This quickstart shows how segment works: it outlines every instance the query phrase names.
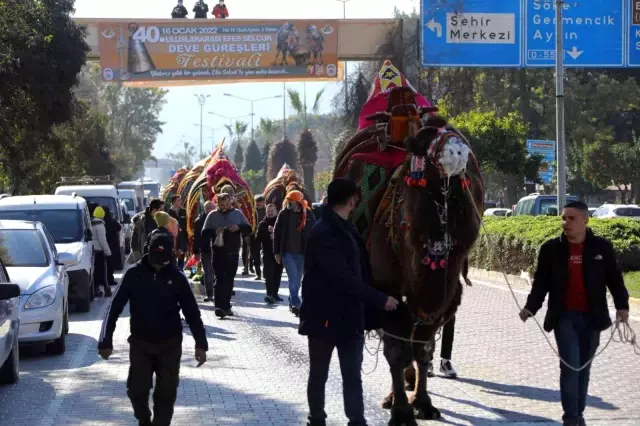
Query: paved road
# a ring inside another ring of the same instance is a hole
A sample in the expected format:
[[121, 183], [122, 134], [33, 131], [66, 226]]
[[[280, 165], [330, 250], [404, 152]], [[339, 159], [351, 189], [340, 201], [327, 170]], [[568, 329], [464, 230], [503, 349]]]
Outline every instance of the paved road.
[[[179, 394], [173, 425], [302, 425], [306, 416], [305, 385], [307, 370], [306, 340], [296, 334], [296, 322], [284, 305], [272, 308], [263, 305], [263, 283], [238, 279], [235, 317], [221, 321], [215, 318], [211, 305], [200, 304], [210, 343], [209, 362], [200, 368], [195, 368], [193, 339], [185, 337]], [[453, 359], [461, 377], [456, 381], [440, 378], [430, 379], [429, 388], [435, 404], [444, 411], [443, 423], [457, 425], [530, 424], [553, 424], [561, 415], [557, 386], [558, 364], [543, 337], [533, 323], [522, 324], [517, 318], [517, 310], [510, 294], [499, 286], [478, 283], [466, 291], [458, 319]], [[128, 368], [128, 313], [119, 321], [115, 336], [115, 354], [108, 362], [98, 359], [96, 341], [108, 300], [97, 300], [89, 314], [73, 314], [66, 355], [57, 357], [48, 356], [33, 348], [23, 348], [21, 359], [22, 376], [18, 385], [0, 388], [0, 425], [23, 426], [76, 425], [135, 425], [124, 387]], [[640, 358], [633, 355], [632, 348], [613, 343], [594, 364], [587, 420], [590, 425], [640, 425]], [[378, 406], [390, 386], [387, 363], [381, 353], [376, 367], [376, 356], [365, 355], [364, 380], [368, 420], [372, 426], [385, 426], [389, 415]], [[329, 425], [344, 425], [339, 368], [335, 360], [327, 388]], [[633, 321], [634, 328], [640, 332], [640, 322]], [[367, 343], [375, 351], [376, 341]]]

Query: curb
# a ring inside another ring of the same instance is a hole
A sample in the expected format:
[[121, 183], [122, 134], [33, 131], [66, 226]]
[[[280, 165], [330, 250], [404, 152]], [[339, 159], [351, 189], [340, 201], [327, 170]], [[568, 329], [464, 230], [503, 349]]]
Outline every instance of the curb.
[[[501, 272], [493, 271], [470, 267], [469, 270], [469, 277], [492, 282], [507, 287], [507, 283], [505, 280], [505, 275]], [[528, 273], [524, 272], [520, 275], [516, 275], [506, 274], [509, 284], [514, 288], [522, 290], [529, 290], [531, 287], [531, 279]], [[629, 298], [630, 312], [635, 315], [640, 315], [640, 299], [631, 297]]]

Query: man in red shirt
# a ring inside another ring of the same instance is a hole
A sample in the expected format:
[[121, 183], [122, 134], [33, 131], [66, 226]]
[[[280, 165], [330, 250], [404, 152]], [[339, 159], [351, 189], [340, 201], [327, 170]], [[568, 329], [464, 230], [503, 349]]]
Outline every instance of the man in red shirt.
[[[524, 322], [541, 308], [545, 298], [549, 293], [548, 308], [544, 323], [546, 332], [554, 331], [560, 357], [573, 368], [560, 363], [560, 386], [564, 425], [579, 426], [586, 424], [583, 416], [588, 390], [591, 362], [599, 345], [600, 333], [611, 326], [612, 322], [609, 313], [606, 296], [607, 288], [612, 295], [617, 312], [617, 319], [623, 322], [628, 321], [629, 297], [611, 243], [605, 239], [595, 235], [587, 226], [589, 217], [587, 204], [576, 200], [566, 205], [562, 213], [563, 234], [558, 238], [551, 239], [541, 246], [532, 288], [525, 307], [519, 315]], [[582, 370], [574, 371], [584, 366]]]
[[229, 13], [227, 8], [224, 2], [224, 0], [219, 0], [219, 4], [214, 7], [212, 13], [215, 19], [225, 19], [229, 17]]

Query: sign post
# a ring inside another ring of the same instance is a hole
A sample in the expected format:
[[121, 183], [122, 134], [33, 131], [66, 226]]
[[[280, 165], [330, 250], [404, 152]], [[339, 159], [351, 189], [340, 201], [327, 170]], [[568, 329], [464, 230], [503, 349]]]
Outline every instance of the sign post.
[[[566, 190], [565, 139], [564, 110], [564, 75], [563, 58], [564, 60], [563, 41], [564, 37], [560, 36], [556, 36], [556, 66], [555, 70], [556, 78], [556, 125], [557, 155], [558, 163], [556, 172], [557, 174], [557, 191], [558, 213], [564, 208], [566, 197]], [[555, 18], [556, 20], [556, 34], [559, 35], [563, 34], [563, 0], [555, 0], [556, 10]]]

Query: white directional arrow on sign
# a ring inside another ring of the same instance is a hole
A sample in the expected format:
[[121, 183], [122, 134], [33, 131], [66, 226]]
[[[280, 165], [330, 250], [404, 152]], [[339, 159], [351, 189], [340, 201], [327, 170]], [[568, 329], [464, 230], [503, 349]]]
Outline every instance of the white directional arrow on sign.
[[436, 32], [436, 36], [439, 38], [442, 37], [442, 27], [440, 23], [435, 22], [434, 18], [433, 18], [427, 23], [426, 27], [430, 29], [432, 32]]
[[576, 60], [583, 52], [584, 51], [578, 50], [576, 46], [573, 46], [572, 50], [566, 50], [567, 54], [573, 59]]

